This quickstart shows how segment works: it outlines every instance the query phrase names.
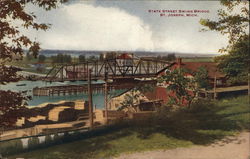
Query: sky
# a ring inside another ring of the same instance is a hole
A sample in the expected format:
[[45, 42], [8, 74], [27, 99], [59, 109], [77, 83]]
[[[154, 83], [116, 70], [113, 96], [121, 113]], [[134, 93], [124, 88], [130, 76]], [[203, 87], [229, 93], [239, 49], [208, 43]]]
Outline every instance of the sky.
[[[38, 22], [51, 23], [51, 28], [46, 31], [23, 30], [24, 33], [33, 39], [40, 42], [43, 49], [81, 50], [116, 51], [141, 51], [187, 53], [207, 54], [208, 53], [218, 53], [218, 49], [227, 45], [228, 38], [215, 31], [202, 32], [200, 31], [203, 27], [198, 23], [201, 18], [217, 19], [217, 10], [221, 8], [219, 1], [156, 1], [152, 0], [148, 1], [138, 1], [134, 0], [128, 1], [114, 1], [110, 0], [98, 1], [86, 1], [74, 0], [69, 3], [60, 5], [58, 8], [50, 11], [44, 11], [41, 9], [33, 6], [29, 6], [25, 9], [30, 12], [35, 12]], [[207, 13], [197, 13], [197, 16], [167, 16], [170, 14], [180, 14], [178, 13], [165, 13], [165, 16], [160, 16], [163, 10], [193, 10], [205, 10]], [[161, 13], [148, 12], [150, 10], [161, 10]]]

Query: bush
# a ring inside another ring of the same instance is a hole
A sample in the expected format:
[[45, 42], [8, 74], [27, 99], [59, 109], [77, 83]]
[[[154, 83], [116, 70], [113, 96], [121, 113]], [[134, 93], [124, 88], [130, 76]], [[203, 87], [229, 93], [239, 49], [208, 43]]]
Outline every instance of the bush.
[[198, 100], [197, 100], [193, 103], [192, 103], [190, 107], [187, 111], [191, 113], [199, 113], [211, 111], [217, 108], [214, 107], [216, 107], [214, 102], [212, 100], [208, 99], [200, 99]]
[[15, 139], [17, 140], [12, 140], [1, 142], [0, 143], [0, 154], [5, 155], [9, 155], [19, 152], [21, 152], [23, 149], [22, 143], [20, 139]]

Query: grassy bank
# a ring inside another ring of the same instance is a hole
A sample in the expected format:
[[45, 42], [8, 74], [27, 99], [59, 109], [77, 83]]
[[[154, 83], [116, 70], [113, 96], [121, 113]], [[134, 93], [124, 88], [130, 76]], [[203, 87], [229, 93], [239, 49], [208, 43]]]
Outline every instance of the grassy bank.
[[129, 123], [129, 127], [117, 129], [86, 139], [81, 139], [71, 142], [37, 150], [12, 156], [10, 158], [22, 157], [27, 158], [56, 158], [58, 159], [63, 158], [67, 159], [72, 158], [72, 159], [83, 158], [107, 158], [111, 156], [119, 155], [121, 153], [128, 153], [138, 151], [143, 151], [157, 149], [166, 149], [196, 145], [205, 145], [210, 144], [229, 135], [233, 135], [242, 130], [249, 130], [250, 120], [249, 118], [250, 114], [250, 108], [247, 101], [247, 96], [242, 96], [232, 99], [225, 99], [214, 102], [205, 101], [195, 104], [190, 108], [183, 108], [177, 111], [172, 111], [168, 109], [162, 109], [160, 113], [146, 121], [141, 122], [141, 121]]

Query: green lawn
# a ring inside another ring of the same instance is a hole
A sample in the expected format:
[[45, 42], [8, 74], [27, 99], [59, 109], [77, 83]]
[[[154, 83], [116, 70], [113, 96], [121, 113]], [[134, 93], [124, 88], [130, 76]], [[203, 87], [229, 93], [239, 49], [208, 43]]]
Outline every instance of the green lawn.
[[117, 155], [123, 152], [130, 152], [147, 150], [167, 148], [174, 148], [182, 146], [188, 146], [193, 144], [188, 141], [184, 141], [180, 140], [170, 137], [168, 137], [160, 133], [155, 133], [151, 135], [146, 139], [139, 138], [139, 134], [128, 129], [123, 129], [125, 130], [118, 131], [111, 134], [96, 137], [84, 140], [72, 142], [71, 143], [54, 146], [49, 148], [41, 149], [34, 151], [17, 155], [13, 158], [19, 157], [32, 158], [41, 158], [59, 159], [63, 158], [67, 159], [90, 158], [107, 158], [111, 156]]
[[111, 156], [116, 156], [122, 153], [129, 153], [157, 149], [167, 149], [179, 147], [185, 147], [195, 145], [205, 145], [210, 144], [229, 135], [234, 135], [239, 132], [248, 129], [249, 131], [250, 119], [249, 120], [250, 112], [250, 108], [247, 100], [247, 96], [241, 96], [233, 99], [225, 99], [214, 102], [204, 101], [196, 104], [190, 108], [183, 108], [177, 111], [171, 111], [168, 109], [164, 109], [155, 116], [148, 120], [129, 123], [127, 127], [113, 130], [105, 133], [100, 134], [97, 136], [85, 139], [81, 139], [71, 142], [32, 151], [9, 157], [12, 158], [22, 157], [27, 158], [42, 158], [46, 159], [49, 158], [53, 159], [55, 158], [59, 159], [63, 158], [67, 159], [90, 158], [107, 158]]
[[190, 58], [183, 58], [183, 62], [214, 62], [213, 59], [213, 57], [194, 57]]

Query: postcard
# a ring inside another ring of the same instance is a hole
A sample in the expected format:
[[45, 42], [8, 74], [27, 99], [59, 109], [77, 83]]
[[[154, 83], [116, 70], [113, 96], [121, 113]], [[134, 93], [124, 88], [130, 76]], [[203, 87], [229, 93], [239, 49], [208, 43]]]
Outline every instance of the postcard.
[[244, 159], [250, 158], [249, 136], [250, 110], [249, 103], [250, 99], [249, 10], [249, 2], [241, 0], [202, 1], [134, 0], [96, 0], [92, 1], [78, 0], [0, 0], [0, 125], [0, 159], [15, 158], [51, 158], [142, 159]]

